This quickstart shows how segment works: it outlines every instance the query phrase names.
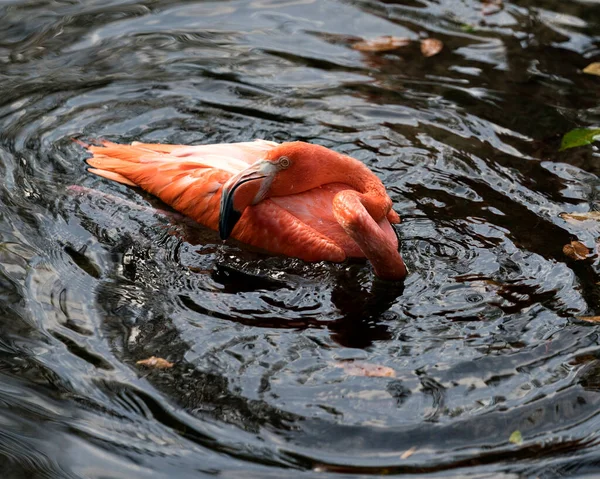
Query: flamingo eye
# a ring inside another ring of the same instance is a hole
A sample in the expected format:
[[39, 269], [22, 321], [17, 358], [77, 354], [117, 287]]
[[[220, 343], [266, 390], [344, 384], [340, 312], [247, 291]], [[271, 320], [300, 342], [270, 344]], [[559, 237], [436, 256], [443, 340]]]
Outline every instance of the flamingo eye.
[[286, 169], [290, 166], [291, 162], [291, 161], [288, 157], [284, 156], [283, 156], [279, 158], [277, 163], [280, 168], [282, 169]]

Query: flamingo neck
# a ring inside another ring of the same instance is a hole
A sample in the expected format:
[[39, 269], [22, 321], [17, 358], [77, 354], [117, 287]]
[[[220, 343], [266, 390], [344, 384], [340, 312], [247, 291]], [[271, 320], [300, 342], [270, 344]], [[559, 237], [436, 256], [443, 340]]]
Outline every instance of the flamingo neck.
[[404, 262], [398, 251], [397, 242], [390, 240], [363, 205], [365, 195], [351, 190], [345, 190], [338, 193], [333, 199], [333, 212], [336, 219], [349, 236], [355, 241], [367, 258], [372, 263], [376, 276], [388, 280], [401, 280], [406, 276], [407, 272]]

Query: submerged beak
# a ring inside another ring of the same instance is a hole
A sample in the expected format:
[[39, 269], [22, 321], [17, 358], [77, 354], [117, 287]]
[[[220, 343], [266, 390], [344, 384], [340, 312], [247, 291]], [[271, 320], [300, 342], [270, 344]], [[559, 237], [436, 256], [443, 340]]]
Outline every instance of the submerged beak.
[[272, 163], [264, 160], [260, 160], [229, 179], [223, 186], [220, 205], [219, 224], [219, 233], [222, 240], [228, 239], [246, 207], [257, 203], [263, 199], [273, 178], [276, 168]]

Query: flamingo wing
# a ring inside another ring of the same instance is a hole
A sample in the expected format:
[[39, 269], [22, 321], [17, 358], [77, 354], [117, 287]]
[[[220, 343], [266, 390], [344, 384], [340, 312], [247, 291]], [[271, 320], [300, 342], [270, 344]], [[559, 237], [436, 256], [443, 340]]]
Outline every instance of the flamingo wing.
[[[169, 205], [197, 221], [213, 229], [217, 228], [219, 212], [220, 192], [223, 183], [235, 172], [242, 170], [248, 164], [235, 156], [242, 148], [235, 144], [230, 146], [233, 155], [227, 155], [224, 148], [211, 149], [209, 145], [193, 152], [185, 151], [190, 148], [176, 145], [160, 145], [136, 143], [131, 145], [121, 145], [104, 141], [103, 146], [91, 146], [87, 148], [95, 156], [87, 160], [91, 172], [115, 181], [130, 185], [138, 186], [156, 196]], [[245, 158], [249, 159], [254, 150], [261, 151], [250, 146]]]
[[[209, 161], [212, 166], [236, 173], [240, 171], [264, 156], [271, 149], [279, 145], [279, 143], [259, 139], [251, 142], [245, 142], [226, 144], [217, 144], [177, 147], [170, 151], [174, 157], [191, 161], [195, 161], [207, 165]], [[165, 145], [156, 145], [160, 147]]]

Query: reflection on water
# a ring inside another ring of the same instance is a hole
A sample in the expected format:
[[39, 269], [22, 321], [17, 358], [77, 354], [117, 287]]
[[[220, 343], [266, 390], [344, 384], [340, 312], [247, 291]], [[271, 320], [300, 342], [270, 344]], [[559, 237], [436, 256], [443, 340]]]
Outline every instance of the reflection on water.
[[[1, 328], [0, 337], [0, 469], [2, 477], [187, 478], [207, 476], [273, 478], [325, 475], [410, 474], [467, 477], [554, 477], [597, 472], [600, 372], [597, 326], [576, 318], [600, 314], [598, 256], [578, 262], [563, 255], [562, 247], [575, 238], [594, 249], [600, 230], [595, 224], [567, 222], [558, 213], [598, 209], [600, 151], [596, 145], [558, 152], [561, 135], [573, 128], [600, 125], [600, 80], [580, 70], [600, 57], [600, 3], [592, 1], [363, 0], [151, 1], [74, 2], [13, 0], [0, 4], [0, 289]], [[361, 159], [384, 181], [404, 222], [397, 229], [411, 274], [401, 288], [376, 280], [367, 263], [309, 264], [293, 259], [265, 256], [237, 243], [222, 245], [216, 233], [194, 225], [144, 193], [86, 174], [82, 149], [72, 138], [193, 144], [258, 139], [298, 139], [322, 144]], [[353, 42], [382, 35], [411, 38], [412, 44], [387, 53], [356, 51]], [[393, 368], [395, 377], [355, 376], [339, 365], [355, 361]], [[437, 38], [445, 43], [439, 55], [424, 59], [417, 46], [420, 38]], [[151, 370], [135, 363], [155, 355], [175, 363], [172, 369]], [[508, 440], [518, 430], [523, 442]]]

